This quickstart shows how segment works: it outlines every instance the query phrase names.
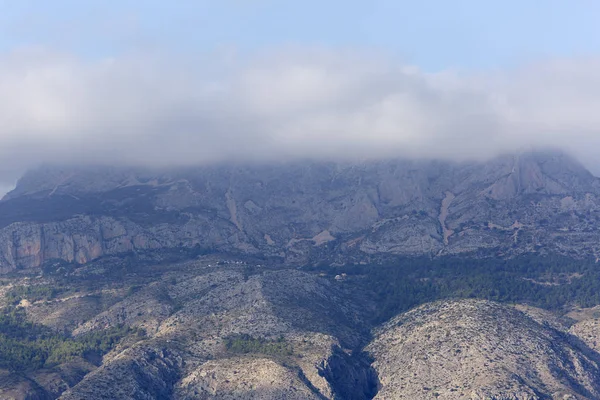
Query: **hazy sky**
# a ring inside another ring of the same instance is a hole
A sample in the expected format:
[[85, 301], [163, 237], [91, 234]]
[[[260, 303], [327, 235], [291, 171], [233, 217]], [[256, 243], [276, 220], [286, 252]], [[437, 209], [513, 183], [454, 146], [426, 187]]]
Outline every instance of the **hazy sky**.
[[338, 157], [416, 156], [462, 158], [481, 157], [532, 147], [565, 147], [598, 172], [600, 163], [594, 163], [600, 139], [600, 3], [595, 0], [531, 0], [329, 1], [221, 0], [217, 1], [93, 0], [0, 0], [0, 187], [10, 184], [22, 170], [42, 162], [75, 162], [151, 164], [193, 163], [227, 159], [256, 159], [311, 156]]

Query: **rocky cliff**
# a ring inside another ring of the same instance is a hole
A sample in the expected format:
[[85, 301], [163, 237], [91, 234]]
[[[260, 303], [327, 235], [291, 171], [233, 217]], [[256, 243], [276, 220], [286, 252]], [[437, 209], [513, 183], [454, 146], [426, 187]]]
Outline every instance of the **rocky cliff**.
[[0, 270], [6, 272], [18, 268], [36, 268], [54, 259], [82, 264], [102, 256], [150, 250], [183, 248], [244, 254], [260, 254], [294, 264], [371, 261], [392, 255], [497, 254], [508, 256], [532, 252], [558, 253], [575, 257], [597, 256], [600, 251], [600, 233], [596, 227], [600, 217], [600, 187], [598, 179], [566, 155], [554, 153], [525, 153], [478, 163], [460, 163], [398, 160], [355, 163], [306, 162], [271, 165], [215, 166], [162, 171], [119, 168], [46, 168], [28, 173], [0, 203]]

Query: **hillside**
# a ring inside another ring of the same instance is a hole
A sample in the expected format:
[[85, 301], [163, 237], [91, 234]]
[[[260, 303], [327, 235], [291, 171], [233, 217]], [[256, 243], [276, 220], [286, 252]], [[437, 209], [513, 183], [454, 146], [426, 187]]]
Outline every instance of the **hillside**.
[[377, 330], [374, 340], [367, 348], [375, 360], [373, 365], [382, 384], [376, 399], [427, 399], [431, 398], [450, 399], [595, 399], [600, 398], [600, 356], [567, 332], [565, 328], [555, 324], [552, 317], [539, 312], [530, 317], [527, 312], [485, 301], [465, 300], [460, 302], [426, 304], [396, 317]]
[[[179, 263], [140, 267], [119, 276], [122, 266], [115, 260], [75, 268], [66, 279], [55, 277], [14, 280], [4, 290], [5, 311], [14, 307], [27, 316], [29, 333], [49, 329], [65, 341], [89, 343], [90, 334], [105, 339], [115, 327], [126, 327], [104, 351], [73, 353], [53, 351], [41, 364], [28, 364], [31, 358], [22, 358], [23, 369], [1, 371], [0, 397], [10, 399], [153, 399], [431, 399], [598, 399], [600, 391], [600, 355], [597, 351], [597, 310], [577, 309], [571, 319], [529, 306], [515, 306], [482, 300], [452, 300], [427, 303], [396, 316], [379, 326], [373, 323], [379, 303], [366, 291], [362, 291], [350, 280], [344, 281], [286, 268], [270, 268], [261, 264], [210, 257]], [[43, 287], [62, 288], [56, 294], [42, 298]], [[2, 333], [11, 325], [3, 322], [0, 326]], [[20, 287], [31, 287], [39, 290], [15, 290]], [[6, 357], [0, 344], [0, 359]], [[20, 346], [34, 342], [19, 341]]]
[[[64, 332], [75, 341], [95, 333], [100, 334], [115, 326], [126, 326], [131, 330], [83, 374], [70, 380], [56, 373], [56, 368], [69, 369], [72, 362], [93, 362], [88, 353], [54, 356], [58, 364], [43, 360], [41, 365], [31, 364], [27, 355], [21, 358], [23, 367], [12, 374], [15, 381], [0, 393], [20, 392], [23, 398], [55, 398], [53, 387], [62, 387], [63, 399], [198, 398], [343, 398], [364, 399], [371, 398], [378, 384], [366, 356], [352, 350], [361, 349], [370, 337], [370, 314], [374, 306], [366, 296], [332, 280], [290, 269], [272, 269], [239, 261], [205, 259], [138, 271], [118, 278], [98, 280], [96, 273], [100, 266], [91, 266], [92, 270], [82, 271], [79, 279], [71, 277], [68, 291], [45, 300], [36, 300], [31, 295], [26, 305], [17, 306], [35, 326], [44, 326], [58, 332]], [[29, 388], [17, 385], [18, 380], [33, 383]], [[0, 359], [7, 356], [0, 342]], [[0, 325], [0, 331], [11, 325]]]

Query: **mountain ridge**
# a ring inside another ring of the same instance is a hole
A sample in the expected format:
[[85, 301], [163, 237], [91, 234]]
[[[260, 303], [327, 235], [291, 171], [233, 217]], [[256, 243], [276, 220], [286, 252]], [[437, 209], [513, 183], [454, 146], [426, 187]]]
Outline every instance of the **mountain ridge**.
[[122, 168], [48, 168], [26, 174], [15, 188], [0, 203], [0, 270], [7, 272], [19, 268], [38, 268], [50, 260], [84, 263], [102, 256], [137, 251], [199, 247], [213, 251], [267, 256], [290, 264], [370, 262], [385, 256], [466, 254], [481, 252], [508, 256], [536, 252], [556, 253], [576, 257], [597, 257], [600, 253], [600, 234], [594, 223], [600, 219], [600, 180], [571, 158], [561, 153], [531, 153], [499, 157], [484, 163], [400, 160], [368, 162], [359, 164], [323, 162], [233, 166], [209, 166], [171, 170], [163, 172]]

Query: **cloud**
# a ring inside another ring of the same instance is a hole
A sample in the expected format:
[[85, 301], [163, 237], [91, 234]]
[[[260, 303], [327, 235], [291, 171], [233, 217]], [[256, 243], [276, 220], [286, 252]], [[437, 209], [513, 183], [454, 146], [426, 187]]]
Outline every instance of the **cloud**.
[[195, 58], [174, 55], [154, 54], [91, 61], [36, 49], [0, 54], [0, 179], [13, 179], [16, 173], [40, 163], [101, 163], [139, 165], [178, 165], [233, 160], [263, 160], [305, 157], [328, 158], [419, 157], [459, 159], [479, 158], [530, 147], [562, 147], [591, 164], [600, 143], [600, 59], [550, 60], [508, 71], [476, 72], [442, 71], [430, 74], [373, 53], [316, 49], [290, 49], [246, 57], [227, 51]]

